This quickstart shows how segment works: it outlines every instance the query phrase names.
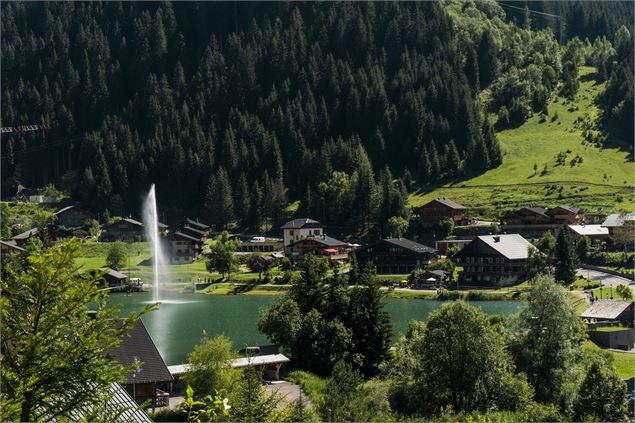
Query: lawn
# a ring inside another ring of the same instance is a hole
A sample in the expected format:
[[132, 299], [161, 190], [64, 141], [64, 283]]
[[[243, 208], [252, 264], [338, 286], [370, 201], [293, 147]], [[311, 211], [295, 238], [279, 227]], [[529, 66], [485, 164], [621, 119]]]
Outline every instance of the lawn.
[[589, 289], [598, 288], [601, 286], [601, 283], [596, 281], [591, 281], [587, 279], [583, 278], [579, 278], [570, 285], [575, 290], [579, 290], [581, 291]]
[[606, 327], [597, 327], [593, 329], [594, 331], [603, 332], [610, 332], [621, 331], [628, 328], [617, 326], [608, 326]]
[[[497, 133], [504, 155], [502, 165], [474, 178], [446, 184], [433, 190], [423, 190], [410, 195], [409, 202], [413, 207], [439, 197], [447, 197], [473, 208], [477, 214], [486, 217], [495, 217], [500, 211], [530, 205], [553, 206], [557, 204], [568, 204], [584, 207], [587, 211], [608, 210], [635, 210], [632, 193], [635, 182], [634, 178], [635, 166], [629, 158], [629, 146], [610, 135], [603, 149], [584, 141], [581, 125], [573, 123], [579, 118], [595, 119], [600, 111], [592, 101], [603, 91], [603, 85], [594, 81], [595, 69], [585, 66], [580, 73], [580, 89], [575, 102], [569, 103], [560, 98], [552, 98], [548, 107], [550, 116], [542, 124], [537, 114], [517, 128], [507, 129]], [[555, 159], [560, 153], [566, 158], [564, 164], [558, 166]], [[571, 166], [570, 161], [578, 155], [583, 161]], [[551, 118], [557, 113], [558, 118], [552, 122]], [[533, 171], [536, 164], [537, 172]]]
[[600, 288], [594, 289], [590, 291], [594, 296], [597, 299], [611, 299], [620, 300], [623, 298], [619, 295], [618, 295], [615, 289], [611, 287], [604, 287]]
[[616, 370], [618, 374], [621, 378], [626, 379], [632, 378], [635, 374], [635, 354], [628, 353], [622, 352], [610, 351], [613, 357], [613, 365]]
[[314, 405], [320, 402], [325, 394], [327, 382], [326, 379], [309, 372], [301, 370], [294, 370], [288, 374], [286, 378], [287, 380], [300, 386], [303, 392], [307, 394]]

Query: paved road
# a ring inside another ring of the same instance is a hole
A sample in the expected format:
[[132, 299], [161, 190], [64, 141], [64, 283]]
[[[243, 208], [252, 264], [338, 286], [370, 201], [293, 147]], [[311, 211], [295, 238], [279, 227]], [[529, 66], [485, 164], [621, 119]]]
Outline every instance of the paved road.
[[310, 400], [301, 390], [300, 386], [287, 381], [278, 381], [271, 384], [265, 386], [268, 392], [272, 393], [275, 392], [282, 396], [282, 401], [285, 403], [290, 403], [297, 400], [301, 396], [304, 403], [307, 407], [311, 407], [312, 405]]
[[635, 282], [629, 279], [621, 277], [594, 270], [578, 269], [577, 274], [582, 277], [587, 278], [591, 280], [600, 282], [606, 286], [616, 287], [619, 285], [625, 285], [629, 286], [635, 292]]

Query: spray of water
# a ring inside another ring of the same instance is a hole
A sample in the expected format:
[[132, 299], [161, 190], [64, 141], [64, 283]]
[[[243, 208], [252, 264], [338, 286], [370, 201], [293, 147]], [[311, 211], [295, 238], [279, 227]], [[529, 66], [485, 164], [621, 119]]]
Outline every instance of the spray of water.
[[159, 285], [163, 271], [163, 267], [166, 263], [164, 254], [162, 250], [162, 244], [159, 236], [157, 204], [156, 199], [155, 186], [153, 183], [146, 198], [143, 209], [143, 217], [146, 236], [151, 245], [153, 256], [152, 262], [153, 274], [153, 302], [160, 302], [160, 294]]

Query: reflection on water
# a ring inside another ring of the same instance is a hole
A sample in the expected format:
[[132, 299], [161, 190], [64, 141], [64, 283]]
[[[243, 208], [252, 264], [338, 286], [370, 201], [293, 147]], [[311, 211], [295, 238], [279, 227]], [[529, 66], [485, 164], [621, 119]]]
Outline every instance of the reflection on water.
[[[186, 360], [187, 355], [200, 340], [204, 330], [210, 337], [223, 334], [231, 339], [236, 349], [254, 345], [270, 343], [257, 329], [258, 315], [263, 308], [268, 308], [279, 300], [279, 297], [236, 295], [225, 295], [221, 296], [186, 293], [169, 293], [170, 299], [161, 300], [156, 311], [146, 314], [142, 318], [151, 336], [167, 365], [178, 364]], [[428, 300], [385, 299], [386, 308], [390, 315], [395, 339], [398, 334], [406, 331], [409, 320], [426, 320], [429, 313], [439, 307], [444, 302]], [[125, 316], [132, 311], [139, 311], [145, 304], [153, 303], [151, 293], [135, 293], [129, 296], [113, 293], [110, 298], [112, 303], [121, 305], [120, 313]], [[488, 314], [508, 314], [515, 313], [522, 303], [510, 301], [473, 301], [469, 304], [479, 307]]]

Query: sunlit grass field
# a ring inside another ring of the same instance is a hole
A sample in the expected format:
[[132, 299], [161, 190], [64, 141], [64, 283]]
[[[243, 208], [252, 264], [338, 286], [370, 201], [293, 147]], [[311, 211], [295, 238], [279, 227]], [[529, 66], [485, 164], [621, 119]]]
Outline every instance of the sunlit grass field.
[[[605, 86], [595, 80], [595, 68], [583, 67], [580, 76], [580, 87], [576, 100], [572, 102], [553, 96], [548, 106], [549, 114], [541, 124], [538, 113], [518, 128], [507, 129], [497, 133], [504, 155], [502, 165], [474, 178], [453, 182], [432, 190], [422, 190], [411, 195], [409, 199], [410, 205], [417, 206], [437, 197], [447, 197], [473, 208], [481, 215], [492, 217], [501, 211], [527, 205], [537, 205], [552, 206], [558, 204], [566, 204], [583, 207], [589, 211], [634, 210], [632, 191], [635, 184], [635, 166], [630, 158], [632, 147], [609, 133], [604, 147], [600, 148], [584, 140], [582, 127], [573, 123], [578, 118], [596, 119], [600, 111], [594, 102]], [[557, 157], [560, 153], [564, 158], [564, 163], [557, 166]], [[571, 166], [571, 161], [578, 156], [582, 161]]]

